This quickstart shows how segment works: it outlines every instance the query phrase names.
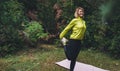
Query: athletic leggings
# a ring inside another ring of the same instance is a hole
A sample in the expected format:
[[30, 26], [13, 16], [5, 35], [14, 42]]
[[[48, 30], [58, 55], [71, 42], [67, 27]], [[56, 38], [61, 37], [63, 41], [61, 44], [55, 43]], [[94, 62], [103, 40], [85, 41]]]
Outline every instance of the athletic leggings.
[[67, 59], [71, 61], [70, 66], [70, 71], [73, 71], [76, 63], [76, 59], [80, 51], [81, 47], [81, 41], [79, 40], [69, 39], [69, 41], [65, 47], [64, 45], [65, 54], [67, 58]]

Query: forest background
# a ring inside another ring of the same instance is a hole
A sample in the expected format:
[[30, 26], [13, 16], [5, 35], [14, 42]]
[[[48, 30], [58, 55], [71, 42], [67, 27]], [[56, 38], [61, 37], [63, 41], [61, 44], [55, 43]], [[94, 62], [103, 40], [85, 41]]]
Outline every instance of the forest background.
[[31, 47], [35, 48], [36, 47], [41, 43], [45, 43], [50, 44], [59, 45], [60, 41], [58, 36], [61, 31], [70, 21], [74, 16], [74, 11], [76, 7], [80, 6], [84, 8], [85, 10], [85, 16], [84, 18], [86, 22], [87, 28], [85, 38], [82, 42], [83, 44], [84, 50], [89, 49], [93, 50], [97, 50], [109, 55], [115, 58], [120, 58], [120, 44], [119, 46], [120, 40], [120, 24], [119, 26], [120, 20], [120, 3], [119, 5], [120, 0], [73, 0], [0, 0], [0, 57], [3, 57], [9, 54], [14, 53], [23, 49], [27, 47]]

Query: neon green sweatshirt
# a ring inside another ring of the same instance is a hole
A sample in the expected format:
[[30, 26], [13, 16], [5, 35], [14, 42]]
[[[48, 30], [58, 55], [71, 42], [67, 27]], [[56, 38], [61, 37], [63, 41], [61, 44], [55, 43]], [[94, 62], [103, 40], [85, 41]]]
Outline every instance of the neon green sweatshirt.
[[86, 28], [85, 22], [82, 18], [78, 17], [79, 18], [74, 18], [66, 27], [60, 34], [59, 38], [60, 37], [61, 40], [66, 34], [66, 33], [72, 29], [72, 34], [70, 35], [70, 39], [74, 39], [81, 40], [83, 39]]

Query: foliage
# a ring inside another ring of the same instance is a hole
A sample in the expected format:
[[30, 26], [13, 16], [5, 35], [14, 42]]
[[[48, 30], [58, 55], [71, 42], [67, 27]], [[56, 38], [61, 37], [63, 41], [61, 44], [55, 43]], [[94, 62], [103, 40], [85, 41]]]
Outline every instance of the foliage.
[[[118, 45], [119, 41], [118, 42], [119, 38], [118, 34], [119, 36], [119, 33], [120, 35], [119, 30], [120, 25], [119, 27], [119, 20], [118, 22], [120, 15], [119, 15], [120, 13], [117, 11], [119, 10], [118, 6], [119, 6], [118, 2], [114, 1], [108, 1], [108, 2], [101, 4], [100, 9], [99, 7], [100, 11], [98, 9], [99, 14], [98, 12], [99, 16], [98, 14], [97, 16], [101, 17], [96, 19], [99, 19], [99, 22], [96, 23], [99, 23], [95, 29], [99, 29], [95, 32], [97, 33], [94, 33], [95, 37], [94, 40], [96, 41], [97, 45], [94, 45], [96, 46], [92, 48], [95, 48], [105, 52], [110, 53], [110, 55], [114, 56], [114, 57], [118, 58], [120, 57], [119, 55], [120, 49], [119, 51], [120, 46]], [[97, 46], [97, 48], [95, 47]]]
[[114, 57], [119, 58], [120, 58], [120, 53], [119, 55], [120, 51], [120, 45], [119, 44], [120, 40], [120, 36], [116, 36], [112, 39], [114, 40], [111, 40], [111, 47], [109, 49], [110, 52]]
[[61, 4], [63, 11], [63, 15], [62, 13], [63, 18], [67, 20], [67, 23], [69, 23], [69, 22], [74, 16], [74, 12], [75, 8], [74, 10], [75, 7], [72, 0], [70, 1], [71, 0], [66, 0], [66, 2]]
[[27, 33], [29, 37], [32, 42], [37, 42], [38, 39], [43, 38], [47, 36], [47, 33], [44, 33], [44, 30], [41, 24], [41, 23], [34, 21], [32, 21], [28, 24], [27, 25], [25, 28], [25, 32]]
[[[26, 32], [28, 33], [31, 40], [31, 41], [36, 42], [38, 39], [43, 37], [47, 35], [47, 34], [43, 32], [47, 32], [51, 34], [56, 34], [56, 33], [58, 30], [56, 30], [56, 24], [55, 15], [53, 7], [55, 3], [58, 3], [63, 11], [62, 16], [62, 18], [66, 20], [66, 23], [69, 23], [69, 22], [74, 16], [74, 11], [76, 7], [80, 6], [84, 8], [85, 10], [85, 18], [87, 29], [85, 35], [85, 39], [81, 42], [83, 43], [83, 47], [94, 49], [109, 53], [114, 56], [116, 57], [120, 57], [119, 55], [120, 51], [119, 49], [120, 47], [118, 43], [119, 43], [120, 27], [119, 23], [120, 23], [119, 19], [120, 17], [120, 7], [119, 9], [120, 3], [119, 5], [120, 0], [114, 0], [116, 1], [108, 0], [50, 0], [28, 0], [30, 1], [24, 0], [1, 0], [0, 3], [0, 10], [1, 8], [0, 15], [0, 38], [0, 51], [3, 55], [5, 51], [6, 52], [10, 52], [12, 50], [16, 49], [16, 47], [20, 47], [21, 43], [21, 39], [19, 37], [19, 32], [17, 31], [21, 30], [21, 22], [24, 21], [24, 12], [26, 12], [30, 10], [33, 10], [37, 12], [38, 21], [42, 21], [40, 22], [42, 23], [34, 22], [27, 23], [27, 25], [25, 28]], [[66, 24], [63, 26], [61, 26], [59, 30], [61, 31], [63, 30], [66, 25]], [[57, 45], [60, 42], [56, 42]], [[24, 6], [25, 8], [22, 7]]]
[[32, 10], [36, 10], [37, 8], [37, 2], [38, 4], [37, 0], [28, 0], [30, 1], [26, 0], [19, 0], [17, 1], [23, 4], [24, 4], [25, 10], [24, 8], [25, 11]]
[[0, 16], [1, 24], [7, 25], [11, 25], [11, 23], [13, 27], [20, 28], [19, 26], [21, 26], [21, 22], [23, 19], [23, 9], [22, 4], [19, 3], [15, 0], [9, 0], [11, 1], [7, 1], [0, 4], [1, 10], [0, 14], [1, 18]]
[[111, 55], [115, 56], [116, 58], [120, 58], [120, 53], [119, 55], [120, 51], [119, 41], [120, 39], [120, 30], [119, 26], [120, 28], [119, 22], [120, 24], [119, 17], [120, 19], [120, 14], [119, 10], [120, 10], [119, 6], [120, 6], [119, 2], [120, 2], [119, 0], [115, 1], [114, 1], [113, 5], [112, 10], [107, 18], [107, 21], [109, 26], [108, 31], [109, 31], [108, 35], [109, 37], [109, 41], [111, 41], [111, 44], [109, 48], [110, 50]]
[[21, 47], [21, 39], [19, 38], [19, 34], [18, 32], [20, 28], [21, 30], [21, 23], [24, 18], [24, 15], [23, 8], [22, 4], [19, 3], [15, 0], [8, 0], [10, 1], [5, 1], [0, 3], [0, 10], [1, 8], [0, 15], [0, 25], [1, 23], [0, 30], [1, 28], [0, 33], [0, 56], [3, 55], [4, 55], [9, 52], [15, 51], [17, 49]]
[[55, 34], [56, 32], [56, 25], [54, 16], [53, 3], [52, 2], [54, 1], [48, 1], [44, 4], [45, 3], [41, 3], [37, 4], [38, 13], [38, 17], [42, 22], [43, 23], [42, 26], [44, 27], [45, 31], [51, 33], [51, 34]]

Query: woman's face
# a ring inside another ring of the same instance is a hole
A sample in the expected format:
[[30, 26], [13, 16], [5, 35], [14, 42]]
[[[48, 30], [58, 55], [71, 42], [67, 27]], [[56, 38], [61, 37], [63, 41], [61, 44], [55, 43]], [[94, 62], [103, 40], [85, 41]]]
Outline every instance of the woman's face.
[[81, 17], [84, 17], [84, 11], [81, 9], [79, 9], [77, 14]]

